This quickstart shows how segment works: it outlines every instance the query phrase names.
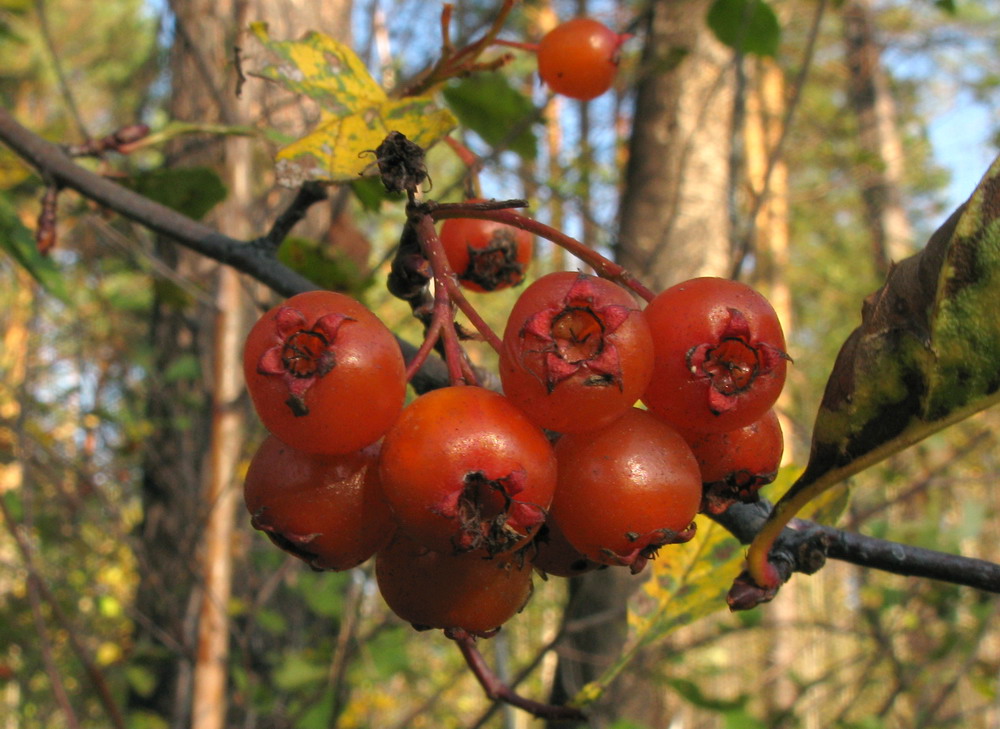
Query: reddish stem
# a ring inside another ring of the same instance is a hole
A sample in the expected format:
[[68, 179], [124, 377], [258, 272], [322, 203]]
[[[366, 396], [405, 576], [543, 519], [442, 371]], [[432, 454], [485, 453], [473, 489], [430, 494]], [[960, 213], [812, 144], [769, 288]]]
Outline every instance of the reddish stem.
[[499, 678], [488, 665], [476, 646], [475, 638], [464, 631], [453, 630], [446, 633], [458, 646], [468, 666], [490, 699], [503, 702], [526, 711], [539, 718], [553, 721], [564, 720], [582, 721], [586, 718], [582, 711], [574, 707], [553, 705], [532, 700], [518, 694]]
[[426, 361], [438, 339], [439, 334], [440, 322], [434, 318], [425, 333], [423, 341], [411, 360], [406, 371], [406, 381], [410, 382], [414, 376], [421, 368]]
[[442, 244], [436, 232], [433, 219], [427, 214], [422, 214], [414, 224], [417, 234], [431, 267], [436, 284], [435, 297], [439, 296], [439, 291], [446, 296], [468, 317], [470, 322], [480, 335], [499, 353], [502, 346], [502, 341], [467, 300], [457, 282], [457, 277], [450, 267]]
[[[424, 94], [429, 89], [451, 78], [476, 69], [476, 61], [485, 49], [494, 43], [516, 1], [517, 0], [504, 0], [491, 26], [481, 38], [456, 51], [451, 42], [449, 29], [452, 12], [451, 4], [446, 4], [442, 12], [441, 20], [442, 32], [442, 51], [441, 56], [434, 66], [420, 76], [397, 95], [403, 97]], [[496, 64], [484, 64], [487, 69]]]
[[436, 220], [451, 218], [474, 218], [495, 221], [529, 231], [558, 245], [594, 269], [597, 275], [616, 282], [629, 289], [649, 303], [656, 295], [644, 285], [622, 266], [612, 261], [575, 239], [554, 228], [534, 219], [521, 215], [506, 208], [522, 206], [523, 201], [504, 201], [492, 203], [488, 206], [480, 204], [458, 203], [443, 203], [430, 206], [428, 213]]
[[532, 53], [537, 53], [539, 44], [514, 41], [498, 38], [493, 41], [493, 45], [509, 47]]

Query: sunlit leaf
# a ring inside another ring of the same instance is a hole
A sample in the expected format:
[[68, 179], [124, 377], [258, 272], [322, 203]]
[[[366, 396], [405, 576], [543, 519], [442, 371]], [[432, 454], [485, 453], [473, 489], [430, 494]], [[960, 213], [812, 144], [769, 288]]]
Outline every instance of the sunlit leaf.
[[371, 76], [363, 63], [349, 47], [323, 34], [312, 32], [299, 41], [275, 41], [270, 38], [266, 24], [256, 23], [250, 26], [257, 38], [276, 60], [265, 64], [257, 73], [316, 101], [324, 111], [320, 123], [313, 131], [278, 152], [276, 171], [279, 183], [296, 188], [307, 180], [346, 181], [354, 179], [372, 165], [374, 159], [372, 153], [390, 131], [397, 131], [425, 149], [440, 139], [458, 123], [449, 110], [440, 108], [429, 97], [390, 98]]
[[749, 556], [751, 573], [761, 586], [768, 582], [765, 554], [782, 527], [809, 502], [849, 476], [1000, 400], [1000, 241], [1000, 161], [998, 157], [973, 194], [932, 237], [925, 249], [892, 268], [883, 287], [865, 299], [861, 324], [844, 343], [827, 384], [813, 433], [813, 446], [806, 470], [776, 505], [773, 515], [754, 543]]

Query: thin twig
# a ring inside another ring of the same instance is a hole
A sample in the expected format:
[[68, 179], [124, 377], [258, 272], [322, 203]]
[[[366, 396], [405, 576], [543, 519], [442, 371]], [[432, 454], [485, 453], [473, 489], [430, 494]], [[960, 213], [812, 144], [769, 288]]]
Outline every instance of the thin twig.
[[507, 703], [528, 712], [537, 717], [548, 720], [574, 720], [581, 721], [586, 718], [580, 709], [570, 706], [560, 706], [539, 702], [520, 695], [503, 682], [488, 665], [476, 645], [476, 639], [463, 631], [457, 631], [449, 636], [458, 646], [468, 666], [475, 676], [489, 698]]

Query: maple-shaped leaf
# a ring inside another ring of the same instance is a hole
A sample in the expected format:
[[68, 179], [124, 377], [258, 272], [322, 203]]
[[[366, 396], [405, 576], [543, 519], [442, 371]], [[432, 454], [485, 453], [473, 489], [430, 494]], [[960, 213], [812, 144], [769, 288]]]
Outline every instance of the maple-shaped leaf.
[[806, 469], [783, 496], [751, 546], [748, 557], [750, 583], [742, 582], [741, 591], [755, 582], [761, 593], [740, 605], [746, 607], [771, 598], [783, 578], [767, 560], [768, 552], [781, 530], [807, 503], [852, 475], [950, 425], [1000, 401], [1000, 161], [998, 157], [971, 196], [935, 233], [923, 250], [892, 267], [883, 286], [865, 300], [860, 324], [844, 343], [829, 378], [814, 427], [811, 453]]
[[270, 38], [266, 23], [253, 23], [250, 28], [271, 58], [253, 74], [278, 82], [289, 90], [309, 97], [322, 108], [320, 123], [309, 133], [280, 150], [276, 158], [276, 172], [279, 185], [297, 187], [309, 180], [337, 182], [354, 180], [375, 162], [372, 153], [391, 131], [398, 131], [425, 150], [438, 141], [457, 125], [455, 117], [428, 97], [391, 98], [372, 77], [364, 64], [351, 48], [321, 33], [313, 32], [297, 41], [278, 41]]

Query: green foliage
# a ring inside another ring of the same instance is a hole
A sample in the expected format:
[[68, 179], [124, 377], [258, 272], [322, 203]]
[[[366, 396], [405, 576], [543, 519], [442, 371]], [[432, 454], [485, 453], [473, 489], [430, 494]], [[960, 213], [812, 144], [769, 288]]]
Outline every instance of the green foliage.
[[334, 246], [326, 245], [304, 238], [290, 236], [284, 240], [278, 250], [277, 257], [279, 261], [313, 281], [318, 287], [352, 294], [357, 298], [373, 281], [359, 269], [358, 264]]
[[474, 75], [447, 85], [443, 91], [444, 97], [460, 122], [478, 134], [491, 146], [510, 149], [528, 161], [535, 159], [538, 153], [537, 139], [532, 127], [536, 119], [537, 111], [530, 99], [512, 87], [506, 76], [495, 72]]
[[216, 205], [225, 199], [227, 192], [226, 188], [218, 174], [212, 169], [205, 167], [173, 167], [150, 170], [137, 173], [124, 182], [127, 186], [136, 192], [195, 219], [201, 219]]
[[0, 247], [20, 265], [52, 295], [66, 302], [69, 298], [61, 272], [52, 259], [39, 253], [33, 234], [21, 222], [14, 207], [10, 203], [7, 196], [0, 194]]
[[707, 24], [720, 41], [730, 47], [745, 53], [762, 56], [773, 56], [777, 53], [781, 37], [781, 28], [775, 11], [766, 0], [715, 0], [709, 9], [707, 17]]

